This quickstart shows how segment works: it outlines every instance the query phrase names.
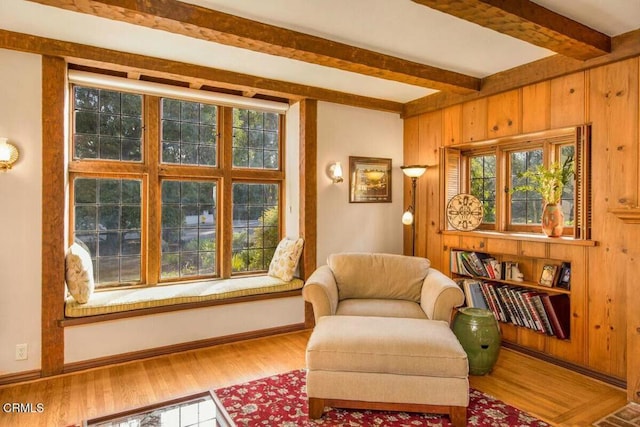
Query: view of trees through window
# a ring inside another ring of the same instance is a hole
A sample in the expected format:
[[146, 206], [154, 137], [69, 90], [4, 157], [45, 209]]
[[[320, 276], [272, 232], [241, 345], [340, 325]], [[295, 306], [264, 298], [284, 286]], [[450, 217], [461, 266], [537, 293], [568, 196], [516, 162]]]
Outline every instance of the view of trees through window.
[[242, 272], [260, 270], [267, 270], [279, 240], [279, 186], [275, 184], [256, 184], [234, 183], [233, 188], [234, 205], [233, 210], [233, 248], [232, 271], [237, 272]]
[[162, 184], [162, 258], [161, 275], [163, 279], [178, 277], [209, 275], [216, 273], [217, 186], [215, 182], [203, 182], [164, 180]]
[[213, 105], [163, 98], [162, 103], [162, 162], [182, 164], [215, 166], [217, 149], [217, 107]]
[[[539, 193], [534, 191], [514, 191], [511, 197], [511, 224], [541, 224], [542, 212], [542, 199]], [[515, 188], [521, 186], [529, 185], [529, 180], [521, 175], [524, 171], [536, 169], [534, 168], [543, 163], [543, 149], [535, 149], [535, 150], [511, 152], [509, 157], [510, 173], [510, 188]]]
[[88, 249], [94, 264], [94, 275], [97, 283], [121, 283], [136, 282], [140, 281], [141, 257], [141, 180], [117, 179], [76, 178], [73, 183], [75, 224], [75, 238]]
[[74, 120], [75, 124], [74, 139], [74, 159], [92, 159], [138, 161], [142, 161], [142, 96], [95, 88], [76, 87], [74, 91]]
[[[570, 128], [550, 131], [547, 135], [536, 135], [533, 140], [527, 136], [507, 138], [488, 147], [483, 143], [477, 145], [470, 144], [462, 150], [450, 149], [448, 177], [444, 184], [449, 194], [455, 194], [461, 190], [472, 194], [482, 202], [484, 211], [480, 228], [485, 230], [540, 232], [544, 204], [540, 192], [536, 191], [537, 183], [531, 181], [524, 173], [528, 171], [537, 171], [539, 166], [549, 166], [555, 163], [562, 165], [566, 162], [574, 173], [563, 187], [561, 203], [565, 219], [565, 234], [571, 235], [586, 220], [578, 218], [579, 191], [585, 198], [584, 187], [578, 185], [575, 177], [579, 175], [579, 164], [576, 160], [576, 154], [580, 148], [587, 151], [590, 143], [585, 137], [589, 132], [581, 128]], [[459, 177], [465, 180], [459, 183]]]
[[483, 223], [495, 223], [496, 219], [496, 155], [478, 155], [470, 158], [470, 193], [479, 199], [483, 205]]
[[[281, 116], [276, 113], [218, 106], [200, 102], [154, 97], [150, 104], [144, 95], [74, 85], [72, 91], [72, 158], [69, 164], [70, 179], [72, 183], [71, 216], [73, 239], [87, 248], [93, 261], [96, 286], [100, 288], [137, 284], [152, 285], [162, 282], [223, 277], [243, 273], [259, 273], [267, 270], [280, 237], [280, 195], [284, 174], [281, 167]], [[151, 135], [158, 135], [158, 140], [145, 142], [146, 131]], [[223, 142], [225, 152], [233, 154], [225, 160], [220, 157]], [[219, 250], [222, 241], [231, 242], [229, 250]], [[217, 196], [230, 193], [232, 197], [228, 200]], [[228, 123], [220, 117], [233, 117]], [[225, 221], [224, 212], [233, 216]]]

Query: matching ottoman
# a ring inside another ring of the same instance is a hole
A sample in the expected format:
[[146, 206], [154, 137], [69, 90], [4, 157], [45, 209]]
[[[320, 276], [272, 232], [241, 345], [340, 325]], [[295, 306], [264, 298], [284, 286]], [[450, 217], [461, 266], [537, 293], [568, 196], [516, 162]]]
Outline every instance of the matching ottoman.
[[466, 353], [451, 330], [447, 322], [423, 319], [336, 315], [320, 317], [308, 342], [306, 353], [307, 377], [307, 390], [310, 418], [321, 418], [325, 406], [349, 408], [449, 414], [454, 426], [466, 426], [466, 408], [469, 402], [468, 363]]

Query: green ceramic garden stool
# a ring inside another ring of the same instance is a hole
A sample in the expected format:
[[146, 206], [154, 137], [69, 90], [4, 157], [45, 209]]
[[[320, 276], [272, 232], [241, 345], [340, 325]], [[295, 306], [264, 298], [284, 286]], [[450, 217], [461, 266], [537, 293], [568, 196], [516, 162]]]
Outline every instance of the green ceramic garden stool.
[[468, 357], [469, 367], [469, 373], [472, 375], [484, 375], [490, 373], [498, 359], [501, 343], [501, 338], [499, 326], [492, 312], [484, 309], [467, 307], [459, 309], [453, 323], [453, 331], [460, 342]]

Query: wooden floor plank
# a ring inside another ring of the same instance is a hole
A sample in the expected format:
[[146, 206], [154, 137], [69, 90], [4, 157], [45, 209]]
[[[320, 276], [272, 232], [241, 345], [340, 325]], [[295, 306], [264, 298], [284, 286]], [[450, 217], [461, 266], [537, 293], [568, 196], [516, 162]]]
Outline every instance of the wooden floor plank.
[[[157, 402], [243, 382], [304, 367], [306, 343], [311, 332], [304, 331], [218, 346], [68, 374], [56, 377], [0, 387], [0, 402], [45, 403], [44, 413], [16, 414], [0, 413], [0, 426], [37, 427], [67, 426], [87, 419]], [[470, 377], [471, 386], [557, 426], [586, 426], [626, 404], [626, 392], [569, 370], [503, 348], [494, 370], [488, 375]]]

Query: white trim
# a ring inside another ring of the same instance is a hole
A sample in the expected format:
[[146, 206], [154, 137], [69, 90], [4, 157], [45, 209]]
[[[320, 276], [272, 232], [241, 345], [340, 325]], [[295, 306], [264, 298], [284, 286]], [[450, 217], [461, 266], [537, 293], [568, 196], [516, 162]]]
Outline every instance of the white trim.
[[278, 102], [245, 97], [221, 93], [198, 90], [158, 83], [118, 77], [68, 69], [68, 78], [70, 83], [93, 86], [107, 89], [111, 89], [179, 99], [198, 102], [209, 103], [225, 106], [242, 108], [272, 112], [283, 114], [289, 109], [289, 104]]

